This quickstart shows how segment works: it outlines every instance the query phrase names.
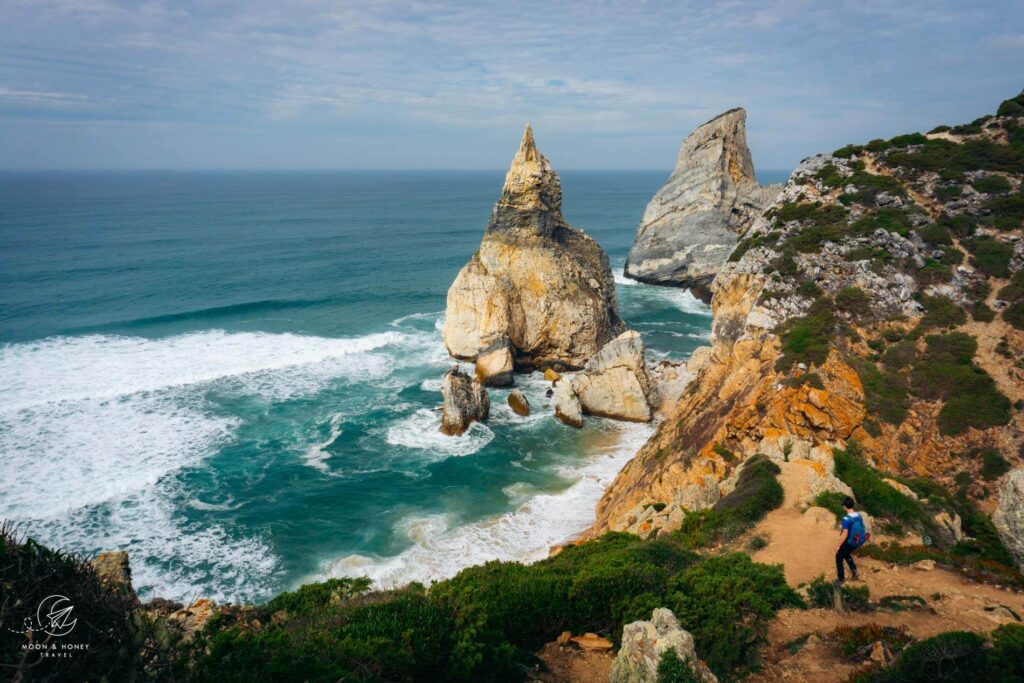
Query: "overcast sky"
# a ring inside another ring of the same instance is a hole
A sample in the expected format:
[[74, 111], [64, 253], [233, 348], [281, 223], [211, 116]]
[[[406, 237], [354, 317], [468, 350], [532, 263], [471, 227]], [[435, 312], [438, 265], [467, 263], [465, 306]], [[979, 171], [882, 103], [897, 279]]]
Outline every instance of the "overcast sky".
[[726, 109], [740, 105], [748, 110], [748, 139], [759, 169], [790, 168], [808, 154], [855, 142], [977, 118], [1024, 88], [1024, 1], [995, 2], [786, 0], [749, 2], [387, 2], [255, 0], [234, 1], [0, 0], [0, 168], [505, 168], [527, 120], [533, 123], [538, 143], [557, 168], [671, 168], [680, 142], [695, 126]]

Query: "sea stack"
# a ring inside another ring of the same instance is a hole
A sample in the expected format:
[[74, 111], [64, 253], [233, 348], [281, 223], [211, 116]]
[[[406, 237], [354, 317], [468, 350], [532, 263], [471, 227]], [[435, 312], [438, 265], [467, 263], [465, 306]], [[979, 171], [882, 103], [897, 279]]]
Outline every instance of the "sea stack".
[[705, 300], [710, 298], [709, 285], [752, 222], [768, 205], [782, 186], [758, 186], [745, 133], [746, 111], [736, 107], [702, 125], [683, 141], [673, 174], [647, 206], [625, 266], [625, 275], [645, 283], [686, 287]]
[[544, 367], [577, 369], [625, 329], [618, 313], [613, 276], [606, 253], [589, 235], [566, 224], [561, 212], [562, 191], [559, 178], [537, 148], [529, 124], [508, 172], [500, 198], [495, 206], [478, 251], [462, 269], [449, 289], [443, 335], [448, 352], [457, 359], [476, 362], [477, 381], [490, 386], [508, 386], [512, 380], [512, 371]]

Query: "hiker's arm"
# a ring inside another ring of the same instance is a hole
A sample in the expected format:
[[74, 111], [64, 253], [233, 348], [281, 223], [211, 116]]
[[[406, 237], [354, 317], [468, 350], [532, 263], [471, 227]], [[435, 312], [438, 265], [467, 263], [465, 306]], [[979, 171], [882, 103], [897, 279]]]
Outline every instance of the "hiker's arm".
[[846, 541], [849, 535], [849, 529], [844, 528], [841, 532], [841, 536], [839, 546], [841, 547]]

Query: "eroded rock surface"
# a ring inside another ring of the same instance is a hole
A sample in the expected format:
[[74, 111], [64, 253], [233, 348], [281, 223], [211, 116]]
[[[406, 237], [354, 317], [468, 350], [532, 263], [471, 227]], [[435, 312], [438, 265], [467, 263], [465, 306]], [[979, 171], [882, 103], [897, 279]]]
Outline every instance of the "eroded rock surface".
[[669, 650], [674, 650], [680, 660], [690, 665], [696, 678], [703, 683], [717, 683], [717, 677], [697, 658], [693, 635], [682, 628], [673, 612], [665, 607], [653, 610], [652, 621], [636, 621], [624, 626], [620, 649], [613, 664], [610, 679], [612, 683], [653, 683], [658, 680], [657, 668], [663, 654]]
[[464, 373], [457, 366], [453, 366], [445, 373], [442, 383], [442, 420], [440, 430], [444, 434], [455, 436], [463, 434], [474, 421], [485, 421], [489, 415], [490, 403], [486, 390], [481, 384]]
[[605, 251], [586, 233], [568, 225], [561, 214], [561, 187], [559, 178], [536, 146], [529, 125], [506, 177], [504, 186], [487, 227], [479, 250], [462, 269], [449, 289], [443, 338], [452, 357], [478, 362], [477, 377], [483, 384], [500, 384], [510, 380], [509, 362], [520, 368], [558, 366], [577, 370], [606, 343], [625, 329], [618, 312], [611, 268]]
[[648, 283], [691, 287], [699, 294], [708, 295], [708, 286], [754, 219], [764, 210], [781, 187], [758, 185], [745, 134], [746, 111], [742, 109], [732, 109], [697, 128], [682, 144], [675, 169], [666, 184], [655, 194], [645, 211], [625, 267], [626, 276]]
[[992, 519], [1001, 540], [1013, 556], [1018, 568], [1024, 570], [1024, 468], [1018, 468], [1007, 474], [999, 488], [998, 504]]
[[630, 421], [645, 422], [651, 420], [653, 407], [657, 405], [657, 394], [656, 383], [645, 365], [644, 348], [640, 333], [630, 330], [621, 334], [602, 348], [572, 380], [575, 392], [585, 414]]

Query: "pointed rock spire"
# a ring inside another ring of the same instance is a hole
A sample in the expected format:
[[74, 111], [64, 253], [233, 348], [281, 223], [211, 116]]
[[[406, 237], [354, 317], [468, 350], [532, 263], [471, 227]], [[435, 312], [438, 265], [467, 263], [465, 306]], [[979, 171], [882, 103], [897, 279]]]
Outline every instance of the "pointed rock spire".
[[518, 149], [507, 173], [501, 197], [497, 203], [488, 226], [487, 231], [501, 231], [519, 228], [532, 230], [547, 237], [554, 237], [564, 222], [560, 209], [562, 192], [559, 178], [544, 155], [537, 149], [531, 125], [527, 124]]

